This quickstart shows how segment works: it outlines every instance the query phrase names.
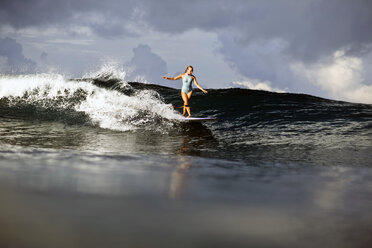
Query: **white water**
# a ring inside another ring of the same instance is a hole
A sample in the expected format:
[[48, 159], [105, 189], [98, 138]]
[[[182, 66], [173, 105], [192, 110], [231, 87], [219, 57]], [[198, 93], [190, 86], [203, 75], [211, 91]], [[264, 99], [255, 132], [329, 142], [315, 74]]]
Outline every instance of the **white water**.
[[[84, 90], [87, 94], [87, 98], [80, 103], [74, 106], [74, 110], [83, 112], [89, 116], [93, 123], [102, 128], [123, 131], [134, 130], [140, 127], [146, 129], [148, 124], [152, 123], [154, 118], [162, 118], [170, 120], [175, 119], [180, 119], [180, 115], [175, 112], [170, 104], [166, 104], [156, 97], [156, 92], [147, 90], [143, 90], [136, 93], [132, 96], [127, 96], [117, 91], [100, 88], [88, 82], [82, 82], [66, 80], [62, 75], [56, 74], [33, 74], [31, 75], [0, 75], [0, 98], [6, 97], [8, 98], [17, 97], [21, 97], [25, 104], [46, 103], [50, 104], [50, 100], [56, 99], [56, 97], [61, 97], [65, 98], [72, 97], [73, 93], [79, 90]], [[59, 109], [72, 104], [68, 101], [64, 104], [58, 103]], [[130, 87], [124, 80], [120, 82], [121, 86]], [[172, 125], [170, 122], [165, 125]], [[24, 97], [27, 92], [28, 96]]]

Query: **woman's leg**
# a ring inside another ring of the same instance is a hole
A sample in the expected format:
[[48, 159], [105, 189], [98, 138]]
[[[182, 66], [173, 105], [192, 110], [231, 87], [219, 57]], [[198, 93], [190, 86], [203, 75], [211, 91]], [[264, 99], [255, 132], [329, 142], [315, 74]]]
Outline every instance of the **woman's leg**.
[[182, 91], [181, 92], [181, 96], [184, 102], [183, 112], [183, 116], [185, 116], [186, 112], [186, 106], [188, 106], [188, 97], [186, 93]]
[[[187, 94], [188, 104], [190, 101], [190, 99], [192, 95], [192, 91], [191, 91], [188, 93]], [[191, 116], [191, 111], [189, 105], [188, 107], [187, 105], [186, 110], [188, 114], [188, 116]]]

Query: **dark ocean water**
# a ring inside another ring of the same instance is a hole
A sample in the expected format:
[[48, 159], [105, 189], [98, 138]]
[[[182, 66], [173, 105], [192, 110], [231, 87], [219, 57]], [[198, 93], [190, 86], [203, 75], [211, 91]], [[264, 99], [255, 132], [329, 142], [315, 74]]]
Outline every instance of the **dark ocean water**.
[[185, 123], [180, 120], [180, 110], [172, 107], [182, 105], [179, 90], [150, 84], [128, 83], [107, 75], [82, 79], [66, 79], [60, 75], [40, 74], [42, 75], [0, 76], [0, 190], [3, 202], [0, 207], [0, 247], [270, 247], [370, 247], [372, 243], [372, 125], [372, 105], [334, 101], [301, 94], [277, 93], [244, 89], [209, 89], [207, 95], [195, 89], [190, 106], [193, 116], [216, 117], [217, 121], [201, 123]]

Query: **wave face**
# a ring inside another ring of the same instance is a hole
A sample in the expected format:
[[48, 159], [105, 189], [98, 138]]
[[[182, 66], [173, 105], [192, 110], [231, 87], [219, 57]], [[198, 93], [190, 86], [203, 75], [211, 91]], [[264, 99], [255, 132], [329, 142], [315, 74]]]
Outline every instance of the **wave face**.
[[276, 93], [243, 89], [219, 89], [209, 91], [208, 96], [195, 97], [193, 110], [203, 115], [218, 117], [221, 121], [209, 127], [222, 141], [219, 147], [221, 151], [231, 154], [246, 161], [258, 160], [263, 161], [268, 159], [279, 163], [300, 162], [315, 164], [344, 164], [352, 165], [358, 164], [368, 165], [372, 158], [367, 154], [372, 152], [372, 105], [358, 104], [329, 100], [302, 94]]

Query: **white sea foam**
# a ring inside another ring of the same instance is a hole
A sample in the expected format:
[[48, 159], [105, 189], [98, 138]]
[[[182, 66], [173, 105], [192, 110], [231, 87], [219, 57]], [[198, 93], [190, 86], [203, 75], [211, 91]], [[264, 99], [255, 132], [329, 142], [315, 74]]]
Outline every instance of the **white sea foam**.
[[233, 86], [241, 86], [245, 87], [249, 89], [256, 90], [260, 90], [279, 93], [284, 93], [286, 92], [280, 89], [274, 88], [271, 86], [271, 82], [267, 81], [262, 81], [255, 79], [247, 79], [243, 81], [235, 81], [230, 84]]
[[82, 77], [87, 78], [108, 77], [113, 78], [120, 79], [124, 81], [130, 71], [127, 70], [130, 68], [125, 68], [117, 61], [112, 60], [108, 61], [105, 61], [98, 70], [95, 70], [87, 73]]
[[[67, 100], [79, 91], [84, 91], [86, 95], [85, 99], [80, 102], [73, 105], [75, 111], [83, 112], [89, 116], [93, 123], [102, 128], [124, 131], [133, 130], [140, 128], [150, 129], [159, 127], [154, 120], [162, 121], [164, 125], [173, 125], [165, 120], [179, 119], [180, 117], [173, 109], [171, 105], [163, 102], [154, 91], [145, 90], [141, 90], [130, 96], [125, 95], [115, 90], [110, 90], [98, 87], [88, 82], [70, 80], [66, 80], [62, 75], [56, 74], [34, 74], [32, 75], [0, 75], [0, 98], [6, 97], [9, 98], [19, 97], [27, 104], [43, 103], [48, 104], [58, 97], [62, 97], [68, 99], [64, 102], [58, 103], [58, 107], [71, 106], [71, 101]], [[125, 81], [118, 83], [128, 87]]]

